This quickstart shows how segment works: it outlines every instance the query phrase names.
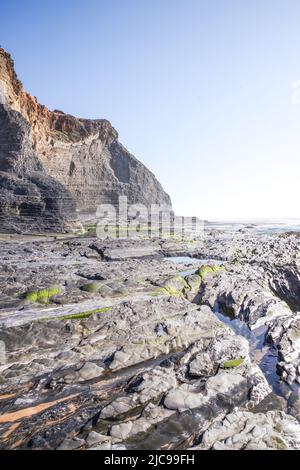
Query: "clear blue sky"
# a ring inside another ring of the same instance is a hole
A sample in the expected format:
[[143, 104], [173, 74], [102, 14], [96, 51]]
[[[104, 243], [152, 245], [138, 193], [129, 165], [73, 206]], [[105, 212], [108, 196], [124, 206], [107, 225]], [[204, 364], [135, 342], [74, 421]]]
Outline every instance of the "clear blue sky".
[[121, 142], [153, 171], [170, 194], [177, 212], [207, 218], [298, 217], [300, 161], [300, 100], [293, 98], [292, 83], [300, 78], [300, 0], [68, 0], [34, 1], [0, 0], [1, 29], [0, 44], [14, 56], [18, 73], [26, 88], [51, 109], [57, 108], [80, 117], [109, 119], [119, 132]]

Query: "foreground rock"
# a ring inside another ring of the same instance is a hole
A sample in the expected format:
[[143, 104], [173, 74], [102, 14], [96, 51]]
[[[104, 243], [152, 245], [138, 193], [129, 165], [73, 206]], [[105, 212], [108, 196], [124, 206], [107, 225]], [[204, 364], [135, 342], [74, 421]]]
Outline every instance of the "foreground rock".
[[300, 239], [296, 232], [279, 236], [244, 236], [221, 240], [217, 246], [215, 237], [208, 239], [205, 249], [210, 253], [219, 247], [221, 253], [224, 257], [224, 249], [228, 250], [226, 269], [208, 275], [203, 278], [196, 300], [198, 303], [208, 305], [214, 310], [233, 320], [238, 319], [254, 331], [261, 326], [265, 326], [265, 341], [273, 346], [277, 353], [277, 371], [285, 381], [291, 385], [296, 382], [300, 383], [300, 348], [299, 337], [300, 285], [300, 264], [299, 259]]
[[237, 411], [226, 416], [223, 421], [212, 425], [203, 435], [201, 445], [196, 448], [201, 449], [228, 450], [300, 450], [300, 425], [296, 419], [279, 411], [270, 411], [265, 414], [259, 413], [256, 414], [248, 412]]
[[279, 370], [284, 380], [286, 380], [290, 385], [295, 381], [300, 382], [300, 314], [290, 316], [288, 319], [284, 318], [279, 319], [274, 322], [269, 329], [267, 339], [278, 349]]
[[[152, 439], [156, 436], [151, 425], [168, 426], [170, 417], [176, 414], [179, 424], [185, 412], [196, 413], [194, 434], [222, 413], [226, 414], [237, 406], [251, 408], [261, 401], [271, 390], [259, 368], [250, 362], [248, 344], [244, 339], [238, 337], [218, 320], [208, 307], [199, 307], [181, 298], [164, 297], [141, 302], [124, 304], [109, 311], [93, 315], [86, 319], [62, 321], [39, 321], [18, 327], [5, 329], [1, 332], [1, 340], [6, 343], [7, 363], [2, 369], [0, 390], [2, 396], [7, 396], [2, 403], [1, 427], [3, 448], [10, 448], [15, 445], [19, 448], [60, 448], [86, 445], [87, 434], [82, 429], [93, 430], [103, 435], [110, 435], [113, 443], [126, 445], [136, 438], [135, 447], [142, 447], [150, 427]], [[183, 423], [182, 429], [169, 445], [174, 448], [183, 438], [186, 429]], [[17, 433], [8, 432], [16, 421], [18, 425]], [[64, 422], [59, 427], [51, 422], [58, 419]], [[64, 440], [78, 438], [71, 443]]]
[[[264, 239], [232, 240], [234, 246], [264, 248], [256, 261], [246, 253], [240, 260], [225, 258], [223, 249], [231, 243], [225, 240], [220, 245], [219, 258], [214, 243], [216, 236], [207, 236], [205, 240], [146, 240], [139, 238], [128, 240], [100, 240], [88, 235], [76, 238], [32, 237], [5, 238], [0, 244], [2, 259], [0, 282], [2, 293], [0, 313], [0, 344], [5, 345], [0, 364], [0, 423], [1, 449], [145, 449], [212, 448], [298, 448], [298, 428], [293, 418], [283, 410], [299, 418], [299, 398], [297, 381], [299, 373], [298, 313], [292, 309], [291, 298], [295, 300], [296, 278], [292, 276], [292, 294], [285, 288], [287, 276], [279, 275], [290, 271], [298, 244], [296, 237], [268, 237]], [[178, 265], [165, 255], [193, 255]], [[283, 251], [282, 259], [273, 260], [272, 247], [278, 244]], [[237, 323], [247, 330], [246, 339], [233, 331]], [[270, 374], [270, 363], [263, 356], [274, 353], [275, 370]], [[213, 253], [216, 260], [206, 261]], [[279, 296], [279, 278], [283, 280]], [[286, 395], [280, 392], [285, 383]]]

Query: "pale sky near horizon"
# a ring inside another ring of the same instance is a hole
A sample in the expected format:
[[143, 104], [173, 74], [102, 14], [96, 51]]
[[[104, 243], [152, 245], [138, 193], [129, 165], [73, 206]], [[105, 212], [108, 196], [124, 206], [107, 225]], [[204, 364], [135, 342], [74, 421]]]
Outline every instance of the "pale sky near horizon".
[[300, 121], [300, 61], [300, 0], [66, 0], [36, 1], [0, 0], [0, 44], [14, 57], [17, 72], [26, 89], [51, 109], [58, 109], [80, 117], [109, 119], [119, 133], [121, 142], [155, 174], [171, 197], [176, 213], [207, 218], [280, 218], [299, 217]]

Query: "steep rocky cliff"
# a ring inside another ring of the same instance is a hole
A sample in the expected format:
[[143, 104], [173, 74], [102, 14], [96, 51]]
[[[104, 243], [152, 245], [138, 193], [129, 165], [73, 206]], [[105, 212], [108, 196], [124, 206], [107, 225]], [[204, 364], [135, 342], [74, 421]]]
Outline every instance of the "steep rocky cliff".
[[97, 120], [79, 119], [59, 111], [50, 111], [44, 106], [39, 104], [36, 98], [26, 93], [15, 72], [13, 62], [9, 54], [0, 48], [0, 230], [12, 231], [61, 230], [68, 230], [76, 226], [76, 220], [81, 212], [95, 213], [97, 206], [101, 203], [117, 203], [119, 195], [127, 195], [129, 203], [156, 204], [172, 205], [170, 199], [152, 173], [119, 143], [117, 132], [107, 120], [101, 119]]

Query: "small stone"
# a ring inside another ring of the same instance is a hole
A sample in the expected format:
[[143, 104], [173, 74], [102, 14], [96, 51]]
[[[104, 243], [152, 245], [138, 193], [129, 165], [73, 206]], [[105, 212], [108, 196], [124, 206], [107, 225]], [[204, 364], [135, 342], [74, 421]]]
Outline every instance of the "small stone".
[[93, 446], [96, 444], [98, 444], [108, 442], [111, 440], [109, 436], [106, 436], [98, 433], [94, 431], [91, 431], [89, 434], [87, 439], [86, 440], [87, 445], [89, 446]]
[[74, 450], [79, 448], [85, 445], [85, 440], [77, 438], [71, 439], [68, 438], [63, 441], [57, 449], [58, 450]]
[[104, 371], [104, 369], [91, 362], [86, 362], [84, 366], [77, 372], [79, 377], [79, 381], [84, 381], [93, 379], [102, 375]]

